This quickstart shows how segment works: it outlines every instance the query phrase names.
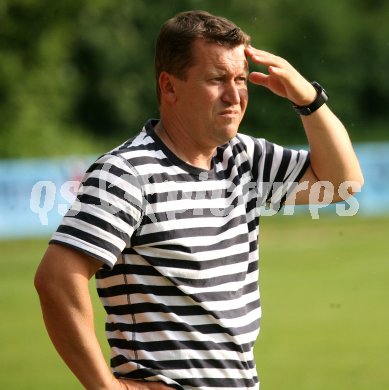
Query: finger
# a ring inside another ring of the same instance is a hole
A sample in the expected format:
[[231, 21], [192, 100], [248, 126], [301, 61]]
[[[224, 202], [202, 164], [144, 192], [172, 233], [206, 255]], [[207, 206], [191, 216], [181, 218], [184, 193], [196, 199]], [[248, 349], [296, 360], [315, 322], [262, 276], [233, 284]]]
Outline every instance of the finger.
[[282, 68], [274, 66], [270, 66], [268, 67], [269, 75], [274, 75], [280, 78], [286, 79], [288, 77], [289, 73]]
[[281, 59], [279, 57], [272, 55], [254, 54], [256, 55], [250, 56], [250, 57], [252, 61], [256, 64], [262, 65], [267, 67], [271, 66], [280, 67], [284, 66]]
[[248, 56], [254, 63], [262, 65], [269, 67], [270, 66], [287, 69], [291, 67], [289, 63], [284, 59], [271, 53], [261, 50], [256, 49], [254, 50], [249, 50], [246, 52]]
[[273, 56], [275, 55], [271, 53], [260, 49], [255, 48], [251, 46], [248, 46], [245, 50], [248, 55], [252, 56], [256, 55], [269, 56]]
[[249, 75], [249, 81], [254, 84], [258, 85], [265, 86], [267, 85], [268, 79], [269, 76], [263, 73], [259, 72], [251, 72]]

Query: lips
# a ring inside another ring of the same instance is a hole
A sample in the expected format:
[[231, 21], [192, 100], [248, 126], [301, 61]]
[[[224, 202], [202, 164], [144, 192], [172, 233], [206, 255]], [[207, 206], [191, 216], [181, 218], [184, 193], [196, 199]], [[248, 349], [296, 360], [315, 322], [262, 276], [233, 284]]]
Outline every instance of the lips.
[[236, 110], [232, 110], [228, 109], [229, 110], [224, 110], [218, 115], [227, 116], [236, 116], [240, 114], [240, 112]]

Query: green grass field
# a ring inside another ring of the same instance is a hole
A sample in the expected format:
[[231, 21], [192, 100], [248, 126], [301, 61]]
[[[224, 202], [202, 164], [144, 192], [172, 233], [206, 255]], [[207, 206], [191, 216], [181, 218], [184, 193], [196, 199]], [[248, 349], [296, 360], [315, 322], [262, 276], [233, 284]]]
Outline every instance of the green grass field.
[[[312, 220], [306, 216], [264, 217], [261, 232], [262, 239], [260, 277], [263, 314], [261, 333], [256, 346], [256, 357], [262, 390], [379, 390], [389, 389], [388, 363], [389, 359], [389, 306], [388, 302], [389, 282], [389, 218], [331, 217]], [[77, 381], [58, 357], [45, 332], [37, 296], [33, 287], [33, 275], [48, 241], [41, 240], [0, 241], [1, 258], [0, 291], [1, 318], [0, 323], [0, 389], [12, 390], [81, 389]], [[104, 344], [102, 308], [96, 304], [96, 320], [99, 336]]]

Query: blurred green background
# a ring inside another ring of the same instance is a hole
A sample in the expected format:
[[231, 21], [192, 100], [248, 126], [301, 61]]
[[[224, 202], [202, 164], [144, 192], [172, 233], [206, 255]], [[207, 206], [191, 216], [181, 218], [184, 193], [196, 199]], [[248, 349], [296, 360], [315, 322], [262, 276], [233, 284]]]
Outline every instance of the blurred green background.
[[[148, 0], [70, 0], [58, 2], [46, 0], [0, 0], [0, 159], [78, 155], [98, 155], [137, 133], [147, 118], [158, 116], [153, 69], [153, 54], [156, 35], [162, 23], [177, 12], [192, 9], [203, 9], [230, 18], [252, 36], [253, 45], [286, 58], [309, 79], [321, 82], [329, 92], [332, 108], [342, 119], [355, 142], [389, 140], [388, 130], [389, 1], [381, 0], [342, 0], [337, 2], [280, 0], [257, 1]], [[351, 217], [327, 216], [313, 221], [307, 212], [296, 216], [263, 217], [260, 276], [263, 319], [255, 353], [263, 390], [364, 390], [389, 388], [387, 368], [389, 345], [388, 325], [389, 217]], [[58, 357], [45, 332], [36, 294], [33, 287], [33, 275], [47, 244], [47, 239], [0, 240], [0, 305], [2, 312], [0, 323], [0, 389], [77, 389], [82, 388]], [[306, 143], [297, 118], [289, 103], [258, 87], [250, 87], [250, 105], [241, 131], [283, 144]], [[96, 303], [96, 325], [99, 336], [105, 346], [102, 308]]]
[[[190, 9], [204, 9], [230, 18], [251, 35], [253, 45], [286, 58], [310, 80], [317, 80], [325, 86], [331, 98], [331, 107], [340, 114], [355, 141], [389, 140], [386, 125], [388, 121], [387, 98], [389, 94], [388, 72], [389, 56], [389, 2], [385, 0], [298, 1], [290, 0], [226, 0], [222, 1], [180, 0], [159, 1], [153, 0], [1, 0], [0, 5], [0, 156], [7, 157], [98, 153], [123, 141], [138, 132], [147, 118], [158, 116], [155, 94], [153, 60], [155, 39], [161, 24], [177, 12]], [[305, 143], [304, 133], [296, 128], [296, 116], [289, 103], [258, 87], [251, 87], [250, 106], [241, 130], [285, 144]]]

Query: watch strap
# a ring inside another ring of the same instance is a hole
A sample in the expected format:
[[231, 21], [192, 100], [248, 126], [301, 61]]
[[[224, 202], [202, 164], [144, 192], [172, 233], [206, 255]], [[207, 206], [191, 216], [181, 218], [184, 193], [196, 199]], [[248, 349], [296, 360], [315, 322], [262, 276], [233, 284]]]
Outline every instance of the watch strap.
[[311, 83], [317, 92], [317, 95], [315, 99], [310, 105], [304, 106], [299, 106], [293, 103], [293, 107], [296, 112], [301, 115], [305, 115], [306, 116], [311, 114], [321, 107], [322, 105], [328, 101], [328, 95], [324, 89], [320, 84], [315, 81], [311, 82]]

